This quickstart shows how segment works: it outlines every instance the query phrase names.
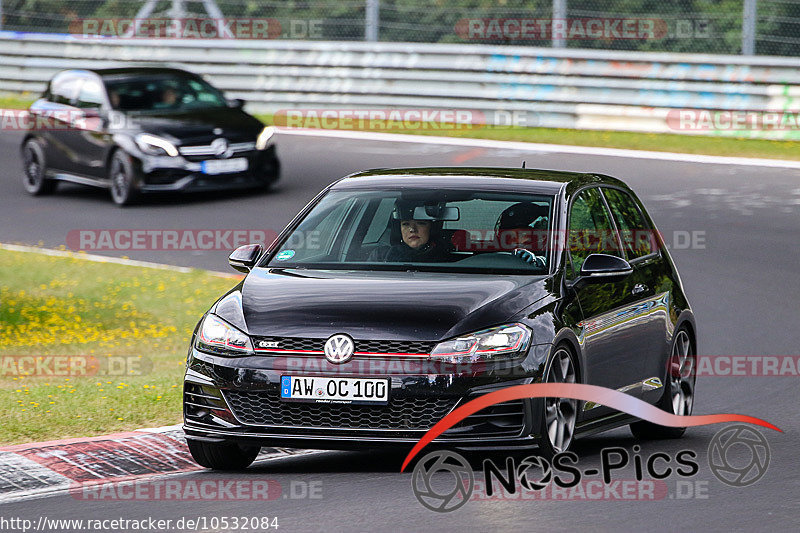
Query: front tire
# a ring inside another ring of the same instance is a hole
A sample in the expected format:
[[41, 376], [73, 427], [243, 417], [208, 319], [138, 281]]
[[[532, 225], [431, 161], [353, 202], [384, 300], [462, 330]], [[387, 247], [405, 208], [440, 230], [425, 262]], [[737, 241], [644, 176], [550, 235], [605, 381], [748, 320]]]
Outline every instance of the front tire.
[[135, 175], [132, 162], [129, 156], [120, 150], [117, 150], [114, 154], [111, 160], [109, 171], [110, 187], [113, 202], [119, 206], [133, 205], [138, 200], [139, 196], [138, 186], [135, 182]]
[[[559, 453], [568, 451], [574, 439], [574, 434], [578, 411], [578, 401], [570, 398], [544, 398], [539, 404], [541, 408], [538, 419], [539, 423], [537, 443], [541, 454], [549, 458]], [[546, 383], [577, 383], [577, 368], [573, 354], [565, 345], [558, 345], [552, 357], [545, 378]]]
[[24, 168], [23, 185], [28, 193], [35, 196], [51, 194], [55, 191], [57, 185], [57, 181], [47, 177], [47, 163], [45, 153], [39, 142], [32, 138], [27, 141], [23, 147], [23, 158]]
[[188, 446], [191, 454], [195, 461], [201, 466], [217, 470], [238, 471], [243, 470], [250, 466], [256, 458], [260, 450], [260, 447], [243, 447], [236, 443], [215, 443], [192, 440], [187, 440]]
[[[664, 393], [656, 406], [669, 413], [684, 416], [691, 416], [693, 405], [696, 380], [696, 357], [693, 343], [689, 334], [685, 328], [680, 328], [675, 335], [671, 351]], [[679, 438], [685, 433], [686, 427], [675, 428], [662, 426], [645, 421], [640, 421], [630, 424], [631, 431], [636, 438], [645, 440]]]

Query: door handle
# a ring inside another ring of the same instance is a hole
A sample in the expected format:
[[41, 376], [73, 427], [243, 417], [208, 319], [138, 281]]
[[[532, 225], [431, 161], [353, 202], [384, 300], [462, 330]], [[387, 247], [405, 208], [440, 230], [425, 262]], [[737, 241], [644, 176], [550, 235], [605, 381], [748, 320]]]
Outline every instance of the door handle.
[[646, 285], [639, 283], [633, 287], [633, 288], [631, 292], [633, 295], [637, 295], [643, 293], [648, 289]]

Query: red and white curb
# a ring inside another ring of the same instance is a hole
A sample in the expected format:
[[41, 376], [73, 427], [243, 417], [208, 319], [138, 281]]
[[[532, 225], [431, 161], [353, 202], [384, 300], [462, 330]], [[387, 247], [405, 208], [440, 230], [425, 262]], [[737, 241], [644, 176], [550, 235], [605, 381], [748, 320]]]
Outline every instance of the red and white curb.
[[[27, 499], [38, 498], [67, 492], [85, 484], [100, 482], [119, 482], [176, 475], [205, 470], [194, 462], [188, 450], [181, 425], [145, 429], [97, 437], [77, 438], [0, 447], [0, 504]], [[303, 450], [290, 450], [279, 448], [264, 448], [257, 461], [318, 452]]]

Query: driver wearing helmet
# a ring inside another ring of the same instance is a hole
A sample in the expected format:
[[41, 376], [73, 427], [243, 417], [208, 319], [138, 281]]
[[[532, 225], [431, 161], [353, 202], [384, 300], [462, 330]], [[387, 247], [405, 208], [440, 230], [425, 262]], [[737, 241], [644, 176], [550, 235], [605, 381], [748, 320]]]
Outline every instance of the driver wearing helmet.
[[450, 254], [440, 238], [443, 222], [436, 217], [436, 206], [424, 206], [417, 203], [402, 201], [398, 201], [392, 214], [391, 226], [391, 240], [394, 244], [378, 248], [370, 254], [368, 261], [375, 262], [443, 262], [450, 260]]
[[523, 261], [542, 268], [546, 267], [546, 257], [536, 255], [534, 251], [537, 247], [536, 234], [547, 227], [547, 221], [549, 214], [549, 207], [529, 202], [520, 202], [509, 207], [502, 212], [496, 224], [496, 237], [499, 249], [508, 250]]

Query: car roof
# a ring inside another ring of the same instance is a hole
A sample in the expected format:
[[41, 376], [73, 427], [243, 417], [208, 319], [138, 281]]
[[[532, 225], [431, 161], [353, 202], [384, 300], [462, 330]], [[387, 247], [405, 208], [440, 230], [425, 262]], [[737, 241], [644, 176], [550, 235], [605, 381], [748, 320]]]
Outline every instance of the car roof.
[[195, 77], [196, 75], [188, 71], [176, 68], [168, 67], [138, 66], [132, 66], [130, 67], [107, 68], [87, 69], [70, 69], [74, 72], [78, 72], [93, 73], [103, 78], [108, 77], [165, 74], [188, 76]]
[[367, 170], [350, 175], [333, 184], [332, 189], [375, 189], [400, 187], [405, 188], [440, 188], [490, 190], [524, 192], [543, 194], [555, 194], [564, 189], [569, 194], [582, 187], [593, 184], [601, 184], [612, 185], [628, 189], [624, 182], [612, 177], [598, 174], [539, 169], [504, 168], [500, 167], [420, 167]]

